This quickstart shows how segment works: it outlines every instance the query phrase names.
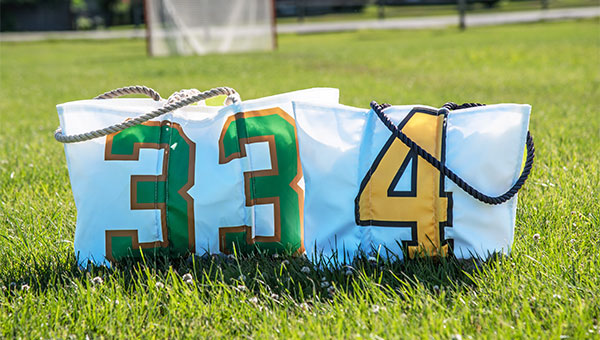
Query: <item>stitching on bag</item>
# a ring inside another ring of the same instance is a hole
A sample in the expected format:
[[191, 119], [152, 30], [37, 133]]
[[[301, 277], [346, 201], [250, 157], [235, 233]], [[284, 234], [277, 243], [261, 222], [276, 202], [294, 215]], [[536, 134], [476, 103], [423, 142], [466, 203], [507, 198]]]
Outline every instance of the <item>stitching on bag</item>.
[[[164, 211], [165, 217], [165, 230], [169, 231], [168, 218], [168, 196], [167, 198], [168, 184], [169, 159], [168, 155], [169, 149], [169, 145], [168, 143], [163, 152], [163, 156], [162, 163], [166, 163], [161, 166], [160, 162], [160, 158], [157, 153], [157, 173], [162, 168], [166, 169], [164, 184], [165, 188], [165, 207]], [[155, 177], [154, 194], [154, 205], [155, 209], [158, 209], [158, 186], [159, 184], [158, 177], [159, 176]], [[157, 129], [157, 134], [159, 145], [161, 144], [162, 130], [162, 124], [159, 124], [159, 129]], [[163, 213], [159, 210], [155, 214], [155, 216], [158, 216], [158, 230], [162, 230], [162, 226], [160, 222], [160, 214]], [[168, 241], [168, 234], [166, 235], [162, 235], [163, 242]]]
[[[170, 203], [169, 190], [170, 184], [169, 180], [169, 176], [167, 175], [165, 182], [165, 205], [167, 208], [165, 211], [166, 215], [167, 223], [167, 227], [169, 227], [169, 209], [168, 209]], [[168, 146], [165, 152], [170, 153], [171, 151], [171, 147], [173, 140], [173, 127], [171, 122], [167, 124], [168, 130]], [[167, 171], [169, 171], [170, 165], [171, 157], [168, 157]], [[169, 233], [169, 238], [171, 235], [171, 233]], [[163, 133], [161, 128], [161, 134]]]
[[[438, 226], [438, 230], [440, 242], [439, 241], [441, 247], [447, 244], [447, 254], [448, 256], [452, 255], [453, 249], [452, 251], [454, 239], [452, 238], [447, 238], [445, 227], [453, 228], [453, 208], [454, 210], [452, 192], [446, 191], [445, 181], [445, 177], [442, 172], [440, 172], [439, 195], [447, 198], [446, 221], [444, 222], [439, 222]], [[449, 112], [442, 112], [438, 111], [438, 114], [443, 115], [441, 134], [441, 159], [440, 159], [442, 166], [446, 167], [446, 155], [447, 121]]]
[[[256, 196], [256, 185], [254, 173], [254, 167], [251, 153], [246, 152], [246, 156], [248, 159], [249, 168], [247, 172], [248, 174], [250, 189], [251, 193], [250, 200], [253, 201]], [[252, 233], [256, 234], [256, 204], [251, 205], [251, 228], [247, 231], [251, 234], [247, 235], [252, 239], [254, 239], [256, 235], [252, 235]], [[238, 127], [243, 123], [243, 127], [244, 133], [245, 138], [249, 138], [249, 135], [247, 127], [246, 116], [242, 116], [240, 119], [236, 119], [236, 127]], [[249, 144], [246, 143], [242, 144], [240, 142], [240, 133], [237, 134], [238, 140], [238, 145], [242, 148], [246, 148]], [[246, 206], [247, 206], [249, 202], [245, 202]]]

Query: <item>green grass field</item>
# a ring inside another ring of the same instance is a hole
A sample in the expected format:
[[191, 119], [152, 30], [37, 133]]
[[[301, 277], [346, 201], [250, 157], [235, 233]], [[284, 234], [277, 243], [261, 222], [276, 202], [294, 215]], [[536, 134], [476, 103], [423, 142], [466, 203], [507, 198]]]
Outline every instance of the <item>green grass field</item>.
[[[600, 115], [600, 24], [595, 20], [468, 29], [462, 33], [455, 29], [440, 30], [363, 32], [279, 37], [279, 50], [272, 52], [200, 57], [146, 58], [143, 40], [3, 43], [0, 48], [0, 338], [303, 338], [420, 339], [480, 338], [600, 339]], [[452, 260], [419, 260], [397, 263], [357, 261], [349, 276], [345, 271], [314, 267], [306, 275], [300, 268], [311, 265], [305, 259], [286, 256], [275, 258], [264, 255], [232, 259], [216, 257], [173, 260], [170, 265], [159, 259], [140, 263], [125, 263], [110, 271], [102, 267], [82, 272], [75, 264], [73, 241], [76, 216], [62, 145], [52, 139], [58, 121], [54, 104], [92, 97], [108, 89], [140, 83], [159, 90], [164, 97], [181, 88], [205, 89], [223, 85], [234, 87], [247, 99], [316, 86], [340, 87], [344, 104], [367, 107], [370, 101], [441, 106], [445, 101], [497, 103], [504, 102], [529, 103], [534, 107], [530, 127], [536, 143], [536, 164], [529, 180], [520, 194], [513, 255], [477, 266]], [[321, 284], [323, 278], [336, 288], [332, 296]], [[185, 273], [194, 275], [191, 284], [182, 280]], [[91, 282], [98, 275], [103, 282]]]

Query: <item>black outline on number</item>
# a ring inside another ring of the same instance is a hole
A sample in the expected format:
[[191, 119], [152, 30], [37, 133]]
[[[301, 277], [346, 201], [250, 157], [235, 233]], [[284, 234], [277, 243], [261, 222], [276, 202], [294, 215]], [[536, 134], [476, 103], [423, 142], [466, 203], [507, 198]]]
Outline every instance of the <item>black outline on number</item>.
[[[388, 188], [387, 193], [387, 197], [416, 197], [417, 193], [417, 178], [416, 174], [418, 170], [418, 155], [415, 151], [411, 149], [408, 153]], [[400, 179], [404, 173], [407, 168], [410, 163], [411, 165], [411, 185], [410, 190], [398, 191], [394, 190]]]
[[[360, 188], [355, 200], [355, 221], [358, 226], [405, 227], [410, 227], [412, 240], [408, 241], [402, 240], [403, 246], [418, 246], [418, 234], [416, 221], [394, 221], [360, 220], [360, 214], [359, 203], [361, 194], [386, 153], [396, 138], [392, 134], [386, 142], [375, 159], [361, 182]], [[415, 150], [409, 150], [409, 152], [404, 160], [387, 191], [388, 197], [416, 197], [418, 160], [419, 158]], [[440, 248], [449, 243], [448, 254], [452, 253], [454, 239], [445, 239], [445, 227], [452, 227], [452, 215], [453, 205], [452, 192], [445, 192], [445, 176], [440, 172], [439, 197], [445, 197], [448, 199], [447, 210], [447, 217], [446, 221], [439, 222], [440, 244]], [[395, 191], [394, 189], [397, 183], [410, 162], [412, 159], [411, 187], [411, 191]], [[414, 115], [416, 113], [422, 113], [437, 116], [441, 115], [439, 111], [418, 107], [414, 107], [402, 121], [398, 125], [398, 129], [402, 129]], [[445, 164], [446, 133], [447, 121], [445, 116], [442, 129], [442, 136], [441, 155], [440, 160], [441, 164]]]

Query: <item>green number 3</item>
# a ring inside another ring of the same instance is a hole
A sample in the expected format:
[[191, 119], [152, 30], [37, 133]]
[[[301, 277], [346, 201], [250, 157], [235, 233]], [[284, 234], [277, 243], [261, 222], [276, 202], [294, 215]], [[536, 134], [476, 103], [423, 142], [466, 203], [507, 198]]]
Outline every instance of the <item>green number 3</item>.
[[158, 122], [150, 121], [107, 136], [105, 148], [105, 160], [139, 161], [139, 151], [143, 148], [163, 150], [162, 172], [159, 176], [147, 175], [131, 175], [131, 209], [160, 209], [162, 241], [139, 242], [137, 230], [106, 230], [106, 258], [113, 262], [129, 256], [139, 256], [139, 249], [172, 256], [179, 256], [195, 252], [194, 214], [193, 199], [187, 192], [194, 184], [195, 144], [184, 133], [180, 125], [166, 121]]
[[269, 147], [271, 169], [244, 172], [246, 206], [273, 204], [274, 212], [274, 236], [253, 236], [252, 227], [246, 225], [223, 227], [219, 229], [220, 252], [231, 253], [233, 243], [243, 250], [250, 250], [253, 245], [268, 252], [287, 251], [299, 253], [304, 252], [303, 239], [303, 204], [304, 194], [298, 183], [302, 176], [298, 148], [296, 127], [293, 119], [279, 107], [257, 111], [241, 112], [229, 117], [224, 125], [219, 142], [219, 164], [225, 164], [235, 159], [246, 157], [245, 144], [267, 142]]

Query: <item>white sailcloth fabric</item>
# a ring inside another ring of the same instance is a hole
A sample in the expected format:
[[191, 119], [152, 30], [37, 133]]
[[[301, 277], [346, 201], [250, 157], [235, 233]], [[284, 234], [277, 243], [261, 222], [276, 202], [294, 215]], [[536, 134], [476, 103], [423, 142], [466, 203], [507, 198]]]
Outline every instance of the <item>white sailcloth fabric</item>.
[[[512, 245], [517, 196], [502, 204], [490, 205], [477, 201], [395, 138], [372, 110], [340, 105], [338, 89], [315, 88], [216, 107], [201, 104], [184, 107], [138, 126], [84, 142], [65, 144], [66, 157], [78, 216], [75, 237], [75, 251], [81, 266], [88, 263], [107, 264], [145, 252], [169, 255], [245, 252], [257, 247], [270, 252], [306, 253], [310, 257], [324, 255], [349, 260], [360, 251], [402, 256], [446, 255], [451, 252], [459, 258], [486, 257], [495, 252], [507, 253]], [[451, 111], [440, 116], [438, 109], [425, 106], [391, 106], [384, 113], [411, 138], [475, 188], [488, 195], [500, 195], [512, 186], [520, 175], [530, 113], [529, 105], [501, 104]], [[146, 99], [78, 100], [57, 106], [63, 134], [77, 134], [105, 127], [160, 108], [165, 102]]]

